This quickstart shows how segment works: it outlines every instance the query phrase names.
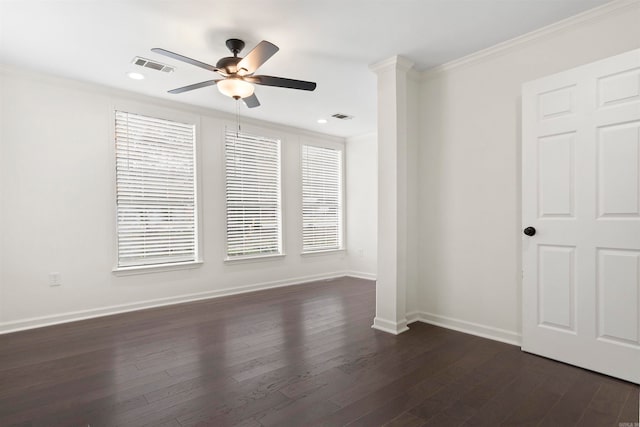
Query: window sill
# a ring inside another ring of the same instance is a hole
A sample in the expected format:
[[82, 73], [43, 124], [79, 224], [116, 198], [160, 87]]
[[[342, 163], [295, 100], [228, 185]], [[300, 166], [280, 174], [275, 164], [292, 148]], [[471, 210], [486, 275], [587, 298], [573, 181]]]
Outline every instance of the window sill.
[[198, 261], [194, 261], [178, 263], [164, 264], [141, 266], [121, 267], [117, 267], [112, 270], [113, 273], [118, 276], [124, 276], [142, 274], [170, 271], [179, 270], [192, 269], [200, 267], [204, 262], [200, 260]]
[[329, 250], [325, 250], [311, 251], [303, 252], [302, 251], [301, 256], [305, 257], [310, 256], [318, 256], [336, 254], [342, 253], [343, 254], [345, 253], [345, 249], [331, 249]]
[[286, 254], [282, 253], [280, 254], [274, 254], [254, 256], [242, 256], [229, 258], [229, 257], [225, 258], [224, 261], [225, 264], [236, 264], [258, 262], [265, 262], [272, 261], [285, 258]]

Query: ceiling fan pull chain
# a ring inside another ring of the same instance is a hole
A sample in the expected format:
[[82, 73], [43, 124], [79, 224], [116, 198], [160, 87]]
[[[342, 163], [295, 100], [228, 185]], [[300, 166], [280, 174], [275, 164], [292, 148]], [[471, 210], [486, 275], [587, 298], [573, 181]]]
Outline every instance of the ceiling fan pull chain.
[[239, 105], [240, 99], [236, 99], [236, 119], [237, 129], [236, 133], [238, 138], [239, 136], [239, 135], [241, 131], [240, 118], [240, 110]]

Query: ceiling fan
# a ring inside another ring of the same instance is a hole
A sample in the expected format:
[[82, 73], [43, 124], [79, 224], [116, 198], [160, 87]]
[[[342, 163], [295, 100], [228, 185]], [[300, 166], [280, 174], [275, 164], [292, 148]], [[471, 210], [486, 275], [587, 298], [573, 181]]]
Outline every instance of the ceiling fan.
[[257, 69], [279, 50], [277, 46], [265, 40], [261, 42], [243, 58], [238, 56], [246, 44], [240, 39], [227, 39], [226, 44], [227, 48], [232, 52], [233, 56], [220, 58], [215, 66], [160, 48], [152, 48], [153, 52], [220, 74], [224, 78], [220, 79], [208, 80], [168, 91], [173, 94], [181, 93], [209, 86], [216, 85], [220, 92], [237, 100], [242, 99], [249, 108], [259, 107], [260, 103], [254, 93], [254, 84], [303, 90], [312, 91], [316, 88], [316, 83], [312, 82], [265, 75], [254, 75]]

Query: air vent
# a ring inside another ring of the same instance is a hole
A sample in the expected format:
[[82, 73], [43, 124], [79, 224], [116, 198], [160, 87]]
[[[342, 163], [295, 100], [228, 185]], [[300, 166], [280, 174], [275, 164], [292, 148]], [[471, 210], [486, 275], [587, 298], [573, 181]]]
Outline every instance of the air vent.
[[348, 115], [340, 113], [336, 113], [331, 116], [332, 117], [341, 120], [349, 120], [353, 119], [353, 116]]
[[139, 57], [135, 57], [132, 62], [134, 64], [143, 67], [168, 73], [173, 72], [174, 68], [168, 65], [164, 64], [144, 58]]

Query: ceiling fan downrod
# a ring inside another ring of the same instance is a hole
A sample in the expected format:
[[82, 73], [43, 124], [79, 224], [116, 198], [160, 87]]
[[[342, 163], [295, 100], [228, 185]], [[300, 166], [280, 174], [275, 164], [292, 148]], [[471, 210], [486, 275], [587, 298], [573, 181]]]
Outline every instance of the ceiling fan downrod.
[[226, 43], [227, 48], [233, 53], [234, 57], [237, 57], [239, 52], [240, 52], [244, 49], [245, 45], [244, 41], [243, 41], [239, 39], [232, 38], [227, 40]]

